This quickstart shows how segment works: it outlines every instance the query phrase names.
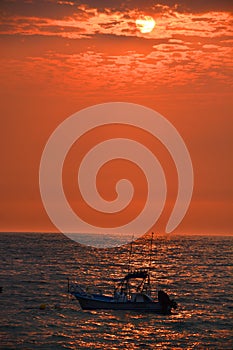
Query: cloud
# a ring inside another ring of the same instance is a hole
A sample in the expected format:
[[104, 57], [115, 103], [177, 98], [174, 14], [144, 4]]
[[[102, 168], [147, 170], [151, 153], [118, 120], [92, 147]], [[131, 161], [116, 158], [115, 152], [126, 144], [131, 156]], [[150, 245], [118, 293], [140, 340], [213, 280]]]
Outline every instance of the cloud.
[[[53, 84], [61, 78], [61, 74], [66, 73], [64, 82], [70, 89], [74, 89], [77, 83], [82, 89], [91, 91], [105, 89], [110, 86], [112, 91], [126, 90], [129, 85], [136, 90], [139, 85], [145, 87], [153, 81], [153, 90], [160, 87], [170, 88], [176, 86], [190, 86], [195, 84], [201, 89], [210, 83], [214, 86], [231, 86], [232, 52], [231, 46], [232, 34], [232, 18], [228, 12], [214, 12], [196, 13], [180, 11], [178, 6], [169, 7], [162, 3], [152, 6], [150, 2], [146, 2], [145, 8], [150, 5], [156, 21], [156, 27], [151, 33], [143, 34], [136, 28], [135, 21], [140, 13], [139, 4], [133, 8], [131, 0], [119, 3], [117, 8], [110, 5], [105, 7], [107, 2], [101, 2], [101, 7], [96, 5], [97, 1], [83, 3], [71, 1], [51, 1], [48, 6], [67, 7], [62, 17], [59, 11], [59, 16], [50, 17], [50, 11], [45, 17], [32, 15], [32, 7], [29, 12], [15, 14], [6, 11], [2, 19], [1, 32], [4, 39], [3, 43], [7, 50], [3, 49], [2, 70], [14, 69], [17, 77], [17, 70], [29, 74], [42, 81], [47, 81], [48, 71]], [[16, 48], [13, 55], [9, 45], [12, 41]]]
[[[148, 11], [152, 8], [157, 6], [164, 7], [173, 7], [177, 8], [181, 11], [197, 12], [220, 11], [232, 11], [233, 6], [231, 0], [222, 0], [221, 2], [218, 0], [194, 0], [196, 1], [182, 0], [177, 1], [175, 0], [160, 0], [158, 4], [155, 5], [155, 0], [143, 0], [145, 1], [137, 0], [121, 0], [117, 1], [113, 0], [87, 0], [85, 1], [71, 1], [67, 2], [68, 3], [74, 6], [78, 4], [83, 4], [89, 7], [95, 7], [102, 11], [106, 9], [112, 9], [120, 11], [126, 9], [137, 9], [143, 11]], [[66, 3], [65, 1], [60, 1], [60, 3]]]
[[[27, 56], [24, 60], [10, 59], [2, 60], [1, 67], [3, 79], [10, 71], [16, 82], [26, 86], [32, 85], [45, 86], [48, 90], [70, 94], [76, 94], [81, 91], [82, 95], [89, 94], [94, 94], [98, 91], [106, 94], [110, 93], [134, 95], [145, 90], [147, 95], [154, 94], [156, 90], [169, 90], [175, 87], [183, 87], [185, 92], [197, 89], [216, 89], [229, 90], [233, 83], [230, 77], [232, 68], [231, 53], [231, 48], [217, 45], [204, 45], [197, 48], [191, 43], [184, 45], [176, 43], [161, 43], [153, 46], [150, 53], [140, 53], [136, 51], [126, 51], [120, 55], [116, 53], [112, 54], [95, 50], [84, 50], [77, 53], [57, 53], [51, 50], [40, 56]], [[6, 84], [12, 83], [5, 77]], [[209, 53], [211, 49], [211, 57]]]
[[143, 34], [136, 27], [135, 22], [140, 13], [135, 9], [122, 12], [114, 10], [110, 10], [101, 12], [96, 8], [89, 8], [83, 5], [76, 6], [72, 16], [68, 16], [58, 19], [47, 17], [41, 17], [21, 15], [9, 16], [3, 16], [0, 29], [0, 33], [11, 35], [17, 34], [24, 35], [49, 35], [77, 39], [98, 34], [135, 37], [143, 37], [147, 39], [164, 38], [176, 39], [175, 35], [195, 36], [204, 37], [215, 37], [232, 35], [233, 20], [227, 12], [214, 12], [202, 14], [185, 13], [181, 13], [174, 9], [172, 10], [163, 6], [161, 11], [156, 13], [153, 18], [156, 20], [156, 27], [151, 33]]

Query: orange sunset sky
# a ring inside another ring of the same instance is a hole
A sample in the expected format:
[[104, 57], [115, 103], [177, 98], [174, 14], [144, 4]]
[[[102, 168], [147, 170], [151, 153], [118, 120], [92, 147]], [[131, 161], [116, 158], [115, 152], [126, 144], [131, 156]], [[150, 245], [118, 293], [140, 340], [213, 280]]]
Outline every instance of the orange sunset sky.
[[[50, 220], [42, 204], [39, 187], [39, 166], [42, 153], [48, 138], [58, 125], [73, 113], [95, 104], [118, 101], [137, 103], [156, 110], [170, 121], [180, 133], [186, 144], [193, 162], [194, 176], [194, 190], [191, 204], [187, 213], [175, 232], [201, 234], [232, 234], [233, 191], [232, 140], [232, 123], [233, 98], [232, 94], [233, 38], [232, 2], [227, 0], [165, 1], [140, 0], [110, 1], [58, 1], [54, 0], [26, 1], [2, 0], [0, 5], [1, 19], [0, 33], [1, 47], [0, 63], [1, 79], [1, 132], [0, 231], [40, 231], [58, 232]], [[163, 232], [177, 194], [177, 175], [171, 158], [164, 147], [144, 131], [129, 127], [119, 127], [106, 126], [89, 132], [73, 145], [64, 164], [63, 179], [64, 190], [71, 206], [83, 219], [104, 227], [122, 224], [137, 215], [143, 207], [146, 196], [145, 176], [129, 162], [118, 160], [102, 169], [97, 179], [97, 188], [106, 199], [114, 199], [113, 183], [123, 177], [130, 178], [135, 186], [135, 199], [125, 212], [110, 215], [95, 212], [83, 202], [77, 187], [77, 169], [82, 155], [98, 142], [111, 137], [128, 137], [139, 141], [152, 150], [158, 158], [166, 175], [168, 186], [167, 205], [154, 229]], [[134, 22], [143, 16], [151, 16], [157, 23], [150, 33], [142, 33]]]

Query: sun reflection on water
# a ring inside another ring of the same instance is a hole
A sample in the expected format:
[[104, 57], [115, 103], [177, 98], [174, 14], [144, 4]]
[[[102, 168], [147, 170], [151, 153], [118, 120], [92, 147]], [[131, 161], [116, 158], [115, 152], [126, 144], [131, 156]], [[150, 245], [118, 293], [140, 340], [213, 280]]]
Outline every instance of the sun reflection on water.
[[[231, 321], [229, 315], [232, 310], [231, 284], [232, 278], [232, 239], [174, 237], [173, 239], [157, 238], [153, 249], [152, 272], [155, 297], [158, 288], [166, 290], [178, 303], [178, 308], [172, 316], [165, 316], [118, 311], [82, 311], [77, 301], [66, 294], [67, 276], [75, 278], [84, 286], [93, 285], [109, 293], [113, 292], [113, 285], [111, 278], [120, 276], [127, 271], [128, 251], [125, 247], [100, 251], [79, 246], [61, 235], [25, 235], [20, 238], [8, 235], [0, 248], [2, 263], [1, 281], [5, 284], [1, 294], [4, 323], [1, 328], [2, 336], [1, 340], [5, 348], [40, 349], [58, 350], [63, 349], [99, 349], [103, 350], [116, 349], [204, 349], [228, 350], [232, 347], [231, 334]], [[138, 250], [133, 256], [133, 261], [140, 266], [147, 252]], [[40, 309], [40, 304], [45, 304], [45, 309]]]

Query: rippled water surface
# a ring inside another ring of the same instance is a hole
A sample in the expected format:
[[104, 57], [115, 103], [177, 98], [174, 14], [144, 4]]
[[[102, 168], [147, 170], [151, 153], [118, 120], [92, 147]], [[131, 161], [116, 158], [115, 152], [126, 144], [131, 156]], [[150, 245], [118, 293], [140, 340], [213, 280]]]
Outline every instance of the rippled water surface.
[[[57, 349], [215, 349], [220, 350], [233, 348], [232, 332], [232, 249], [233, 237], [185, 237], [155, 238], [152, 257], [154, 289], [163, 288], [177, 301], [179, 307], [173, 315], [165, 316], [118, 311], [82, 311], [77, 301], [67, 295], [67, 278], [76, 279], [83, 285], [94, 285], [98, 288], [110, 292], [114, 289], [110, 278], [119, 277], [127, 270], [128, 251], [126, 247], [99, 250], [81, 246], [61, 234], [10, 234], [1, 233], [0, 238], [1, 265], [0, 284], [3, 288], [0, 298], [1, 304], [0, 349]], [[148, 250], [146, 242], [142, 251], [141, 244], [135, 247], [132, 259], [139, 267]]]

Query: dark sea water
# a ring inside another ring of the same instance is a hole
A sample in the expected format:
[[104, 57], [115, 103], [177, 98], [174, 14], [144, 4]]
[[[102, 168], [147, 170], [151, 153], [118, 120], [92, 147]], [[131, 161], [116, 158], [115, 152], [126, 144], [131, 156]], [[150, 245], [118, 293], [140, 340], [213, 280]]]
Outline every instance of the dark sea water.
[[[0, 298], [1, 306], [0, 349], [44, 349], [48, 350], [71, 349], [195, 349], [215, 349], [220, 350], [233, 348], [232, 329], [232, 251], [233, 237], [198, 237], [174, 236], [167, 238], [155, 238], [152, 260], [154, 287], [166, 290], [177, 302], [179, 306], [173, 315], [167, 316], [118, 311], [82, 311], [77, 301], [67, 294], [67, 278], [76, 279], [83, 285], [93, 285], [106, 291], [112, 291], [113, 287], [110, 278], [120, 277], [127, 268], [128, 256], [128, 248], [124, 247], [100, 250], [81, 246], [61, 234], [24, 234], [2, 233], [0, 237], [1, 268], [0, 275], [0, 284], [3, 288]], [[146, 256], [147, 243], [142, 251], [141, 245], [136, 246], [132, 259], [139, 266]]]

